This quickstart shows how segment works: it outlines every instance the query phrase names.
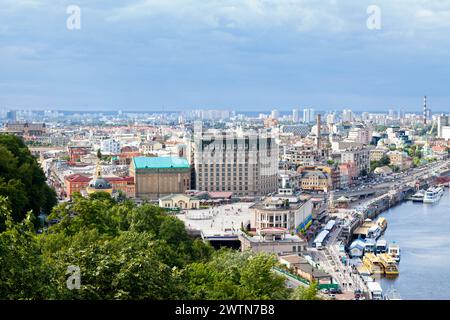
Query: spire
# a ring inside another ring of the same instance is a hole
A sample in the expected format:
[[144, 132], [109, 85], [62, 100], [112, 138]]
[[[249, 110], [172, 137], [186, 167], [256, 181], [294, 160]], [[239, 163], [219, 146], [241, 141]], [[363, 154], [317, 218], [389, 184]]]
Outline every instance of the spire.
[[102, 169], [100, 163], [100, 162], [98, 159], [97, 162], [94, 176], [95, 178], [99, 178], [102, 177]]

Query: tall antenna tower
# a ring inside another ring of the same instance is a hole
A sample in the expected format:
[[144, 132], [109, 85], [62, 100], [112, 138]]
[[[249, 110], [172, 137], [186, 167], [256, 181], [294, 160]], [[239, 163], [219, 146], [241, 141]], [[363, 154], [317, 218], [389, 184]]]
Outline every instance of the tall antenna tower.
[[427, 96], [424, 96], [423, 114], [423, 123], [426, 127], [427, 123], [427, 111], [428, 113], [427, 104]]

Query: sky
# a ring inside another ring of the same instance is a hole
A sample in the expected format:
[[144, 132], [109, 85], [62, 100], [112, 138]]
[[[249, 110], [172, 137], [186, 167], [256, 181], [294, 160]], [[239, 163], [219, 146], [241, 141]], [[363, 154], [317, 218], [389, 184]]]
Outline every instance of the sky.
[[[161, 0], [0, 0], [0, 108], [11, 109], [112, 110], [150, 110], [225, 109], [248, 111], [286, 110], [309, 107], [319, 110], [337, 110], [348, 108], [358, 111], [384, 111], [390, 109], [421, 112], [423, 95], [428, 95], [429, 107], [434, 111], [450, 111], [450, 0]], [[72, 16], [66, 12], [69, 4], [80, 7], [80, 29], [67, 29], [67, 20]], [[369, 29], [367, 23], [373, 12], [367, 10], [371, 4], [380, 8], [380, 29]]]

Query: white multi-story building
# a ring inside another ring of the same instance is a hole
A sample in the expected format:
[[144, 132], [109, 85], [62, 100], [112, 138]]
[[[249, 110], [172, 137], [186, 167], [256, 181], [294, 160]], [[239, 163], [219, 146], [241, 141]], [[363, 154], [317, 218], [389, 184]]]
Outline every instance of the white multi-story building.
[[314, 109], [309, 108], [305, 108], [303, 111], [303, 122], [305, 123], [309, 123], [314, 121], [314, 116], [315, 112]]
[[361, 174], [361, 171], [366, 170], [368, 173], [370, 166], [370, 150], [365, 148], [357, 148], [353, 149], [347, 150], [340, 152], [341, 156], [341, 163], [346, 163], [355, 164], [358, 171], [358, 174]]
[[120, 154], [121, 149], [121, 145], [120, 142], [113, 139], [107, 139], [101, 141], [101, 146], [100, 148], [102, 153], [105, 154]]
[[355, 127], [357, 128], [352, 128], [349, 132], [347, 139], [347, 141], [353, 142], [357, 144], [362, 144], [366, 145], [370, 143], [371, 141], [372, 135], [372, 131], [367, 128], [363, 128]]
[[342, 121], [345, 122], [352, 122], [354, 119], [353, 113], [351, 109], [344, 109], [342, 113]]
[[273, 109], [275, 110], [272, 110], [271, 114], [271, 118], [276, 120], [278, 119], [280, 115], [279, 116], [279, 111], [277, 109]]
[[443, 138], [447, 140], [450, 139], [450, 116], [440, 115], [437, 119], [437, 134], [439, 138]]
[[292, 115], [292, 120], [294, 123], [298, 123], [300, 119], [299, 113], [299, 109], [295, 108], [294, 110], [293, 108]]
[[223, 132], [210, 130], [204, 133], [198, 126], [188, 149], [188, 159], [194, 164], [196, 189], [204, 191], [223, 192], [232, 192], [237, 196], [258, 196], [268, 194], [277, 191], [278, 171], [278, 145], [274, 137], [266, 133], [242, 132]]

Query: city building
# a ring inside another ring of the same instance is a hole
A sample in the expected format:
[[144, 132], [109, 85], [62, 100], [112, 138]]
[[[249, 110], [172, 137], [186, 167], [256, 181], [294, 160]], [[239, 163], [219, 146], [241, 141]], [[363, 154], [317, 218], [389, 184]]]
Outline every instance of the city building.
[[321, 159], [323, 159], [323, 149], [317, 149], [315, 145], [311, 143], [299, 143], [299, 144], [285, 148], [287, 149], [283, 157], [285, 160], [294, 164], [304, 166], [310, 166], [319, 163]]
[[116, 139], [106, 139], [101, 141], [101, 145], [100, 149], [102, 153], [103, 154], [112, 155], [116, 155], [120, 154], [121, 150], [121, 146], [120, 142], [115, 140]]
[[252, 215], [251, 220], [251, 228], [257, 231], [259, 230], [271, 228], [283, 228], [292, 232], [299, 232], [307, 229], [308, 225], [312, 219], [312, 209], [313, 207], [311, 199], [301, 200], [296, 196], [276, 195], [278, 196], [268, 197], [250, 207], [250, 211]]
[[315, 119], [315, 114], [314, 109], [310, 108], [305, 108], [303, 111], [303, 122], [306, 123], [310, 123], [314, 121]]
[[280, 129], [281, 133], [292, 133], [292, 135], [302, 137], [306, 137], [310, 132], [310, 127], [306, 124], [297, 124], [295, 125], [282, 125]]
[[101, 183], [94, 178], [81, 174], [71, 174], [73, 175], [66, 176], [64, 180], [65, 190], [65, 195], [70, 199], [72, 198], [73, 194], [77, 192], [82, 194], [86, 192], [89, 193], [88, 189], [93, 190], [100, 187], [107, 189], [107, 193], [112, 187], [111, 193], [115, 191], [122, 191], [127, 197], [132, 198], [135, 196], [135, 189], [134, 178], [129, 176], [125, 177], [102, 177], [102, 181], [105, 180], [105, 183]]
[[74, 163], [76, 162], [80, 162], [82, 157], [87, 155], [90, 153], [90, 149], [89, 147], [77, 146], [68, 146], [68, 150], [70, 161], [70, 162]]
[[292, 120], [294, 123], [298, 123], [300, 120], [299, 110], [298, 108], [294, 108], [292, 112]]
[[326, 166], [301, 166], [297, 170], [301, 175], [301, 182], [300, 187], [302, 190], [313, 191], [320, 191], [325, 192], [334, 188], [333, 183], [334, 169], [330, 167]]
[[160, 198], [159, 201], [159, 207], [166, 209], [196, 209], [200, 208], [200, 201], [197, 197], [185, 195], [186, 194], [172, 194]]
[[196, 189], [203, 191], [228, 191], [239, 197], [264, 195], [277, 191], [278, 159], [278, 145], [275, 140], [270, 134], [247, 132], [225, 132], [209, 131], [196, 134], [188, 150], [188, 158], [193, 162], [195, 175]]
[[397, 167], [401, 170], [405, 170], [410, 168], [412, 164], [412, 160], [411, 158], [406, 152], [402, 151], [394, 150], [396, 151], [389, 151], [387, 154], [390, 160], [390, 164]]
[[135, 157], [130, 165], [130, 175], [134, 177], [135, 185], [135, 198], [144, 199], [156, 200], [166, 195], [183, 193], [190, 188], [190, 180], [191, 176], [190, 165], [186, 159], [177, 157]]
[[15, 134], [21, 136], [32, 136], [36, 137], [43, 136], [46, 132], [46, 127], [45, 123], [15, 122], [8, 122], [5, 126], [5, 132]]
[[384, 157], [386, 156], [389, 151], [389, 148], [380, 146], [373, 149], [370, 149], [369, 154], [369, 158], [370, 162], [375, 161], [379, 161]]
[[438, 138], [442, 138], [448, 140], [450, 139], [450, 116], [446, 115], [439, 115], [437, 119], [437, 130], [438, 130], [437, 134]]
[[13, 123], [17, 121], [17, 112], [13, 110], [11, 110], [6, 113], [6, 119], [8, 123]]
[[270, 228], [261, 230], [255, 235], [251, 235], [243, 233], [239, 233], [239, 239], [241, 243], [241, 250], [244, 251], [250, 250], [254, 252], [262, 252], [272, 254], [282, 254], [297, 253], [306, 251], [307, 244], [305, 240], [302, 240], [299, 236], [290, 234], [286, 229], [280, 228]]
[[279, 116], [279, 111], [277, 109], [273, 109], [275, 110], [272, 110], [271, 114], [271, 118], [275, 120], [278, 120], [280, 115]]
[[340, 164], [341, 163], [353, 163], [355, 164], [358, 171], [358, 175], [360, 175], [362, 171], [364, 171], [369, 172], [370, 168], [370, 163], [369, 156], [370, 152], [369, 149], [365, 148], [353, 148], [355, 149], [351, 149], [345, 150], [340, 152], [341, 158]]

